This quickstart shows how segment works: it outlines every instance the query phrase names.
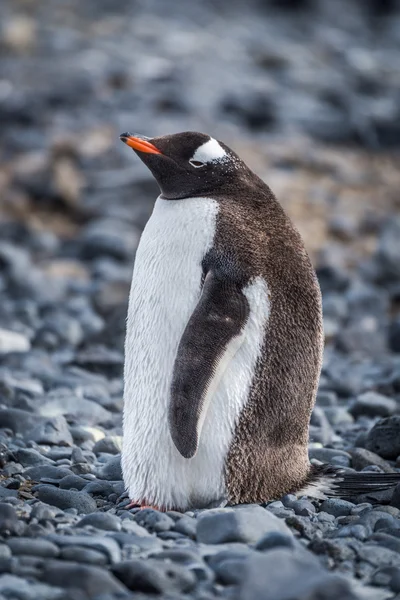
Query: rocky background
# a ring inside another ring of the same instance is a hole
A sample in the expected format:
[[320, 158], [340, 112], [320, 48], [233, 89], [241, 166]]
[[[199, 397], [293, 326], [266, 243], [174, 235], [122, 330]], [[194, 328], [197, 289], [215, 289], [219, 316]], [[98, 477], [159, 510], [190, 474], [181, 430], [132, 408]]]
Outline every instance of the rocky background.
[[265, 0], [188, 2], [184, 0], [1, 0], [0, 15], [0, 600], [110, 600], [120, 598], [174, 598], [250, 600], [400, 599], [400, 491], [355, 499], [314, 502], [289, 496], [265, 506], [161, 514], [152, 510], [128, 510], [120, 468], [123, 344], [129, 282], [140, 233], [158, 191], [146, 168], [117, 137], [128, 129], [151, 136], [185, 130], [201, 130], [227, 142], [270, 184], [302, 233], [316, 265], [324, 298], [326, 351], [317, 404], [311, 420], [310, 457], [354, 470], [400, 472], [400, 5], [396, 0]]

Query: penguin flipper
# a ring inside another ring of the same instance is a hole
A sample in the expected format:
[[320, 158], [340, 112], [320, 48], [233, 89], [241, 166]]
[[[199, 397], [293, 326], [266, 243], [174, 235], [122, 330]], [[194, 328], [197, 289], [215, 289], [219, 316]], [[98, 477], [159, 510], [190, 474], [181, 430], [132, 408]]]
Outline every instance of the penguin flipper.
[[196, 454], [200, 435], [209, 403], [227, 366], [240, 346], [243, 339], [242, 333], [250, 312], [248, 301], [239, 284], [233, 281], [219, 278], [211, 270], [206, 276], [200, 299], [185, 329], [179, 344], [173, 370], [168, 419], [171, 436], [176, 447], [183, 457], [190, 458]]

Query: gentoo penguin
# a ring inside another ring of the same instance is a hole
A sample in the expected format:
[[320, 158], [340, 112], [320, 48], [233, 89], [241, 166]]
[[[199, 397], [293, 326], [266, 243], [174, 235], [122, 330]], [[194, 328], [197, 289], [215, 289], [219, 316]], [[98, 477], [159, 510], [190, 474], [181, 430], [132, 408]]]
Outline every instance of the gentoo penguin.
[[135, 151], [155, 177], [161, 191], [137, 248], [128, 311], [125, 351], [124, 430], [122, 461], [124, 481], [134, 504], [181, 510], [217, 505], [264, 502], [291, 493], [321, 496], [338, 494], [344, 496], [393, 485], [395, 475], [362, 474], [361, 480], [327, 466], [311, 466], [308, 457], [309, 418], [315, 401], [323, 350], [321, 296], [316, 276], [300, 236], [267, 185], [249, 169], [237, 155], [223, 143], [201, 133], [188, 132], [152, 138], [124, 133], [120, 138]]

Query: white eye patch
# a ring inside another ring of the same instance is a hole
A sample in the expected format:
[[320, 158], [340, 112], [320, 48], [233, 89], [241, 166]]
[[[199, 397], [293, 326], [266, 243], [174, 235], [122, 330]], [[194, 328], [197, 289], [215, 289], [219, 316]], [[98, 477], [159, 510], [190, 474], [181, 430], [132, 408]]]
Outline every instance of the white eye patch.
[[191, 160], [192, 161], [204, 163], [216, 162], [224, 160], [227, 158], [227, 153], [214, 138], [210, 138], [210, 139], [199, 147], [194, 154]]

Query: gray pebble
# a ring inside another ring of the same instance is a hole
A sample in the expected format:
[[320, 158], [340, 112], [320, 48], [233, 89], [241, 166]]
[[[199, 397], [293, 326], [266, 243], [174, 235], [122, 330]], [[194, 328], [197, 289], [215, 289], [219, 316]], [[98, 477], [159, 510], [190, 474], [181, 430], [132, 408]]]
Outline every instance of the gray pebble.
[[118, 563], [121, 559], [121, 553], [119, 545], [115, 540], [108, 536], [92, 535], [88, 536], [82, 535], [75, 535], [69, 536], [63, 535], [53, 534], [46, 537], [52, 542], [62, 548], [72, 546], [79, 546], [95, 550], [103, 553], [111, 564]]
[[104, 479], [109, 481], [113, 481], [122, 480], [121, 458], [120, 455], [116, 455], [116, 456], [108, 460], [106, 464], [100, 468], [98, 472], [98, 476], [100, 479]]
[[395, 471], [390, 465], [390, 464], [378, 455], [364, 448], [355, 448], [348, 451], [351, 455], [352, 459], [352, 467], [358, 471], [364, 470], [367, 467], [371, 465], [379, 467], [383, 472], [391, 473]]
[[349, 408], [349, 412], [356, 418], [360, 416], [375, 417], [387, 417], [393, 415], [398, 409], [396, 400], [393, 399], [373, 391], [369, 391], [359, 395]]
[[89, 564], [102, 566], [108, 563], [107, 556], [103, 552], [96, 550], [84, 547], [77, 545], [72, 545], [61, 548], [60, 558], [64, 560], [75, 561], [79, 563], [85, 563]]
[[249, 508], [242, 508], [234, 510], [230, 509], [225, 509], [219, 512], [213, 513], [204, 513], [198, 517], [197, 532], [197, 541], [207, 544], [219, 544], [229, 542], [241, 542], [252, 543], [257, 541], [263, 534], [273, 531], [278, 531], [291, 536], [290, 531], [283, 521], [279, 519], [262, 507], [256, 506]]
[[36, 450], [32, 448], [21, 448], [14, 453], [19, 463], [24, 467], [29, 467], [41, 465], [52, 465], [53, 461], [46, 457]]
[[53, 586], [59, 586], [63, 588], [68, 588], [79, 589], [81, 594], [84, 593], [89, 598], [94, 598], [106, 593], [115, 594], [122, 594], [126, 593], [126, 588], [108, 571], [100, 567], [89, 565], [84, 565], [73, 562], [55, 560], [51, 560], [46, 563], [42, 573], [42, 580]]
[[277, 531], [271, 531], [273, 532], [268, 532], [259, 539], [255, 546], [255, 549], [261, 551], [266, 551], [280, 547], [286, 547], [293, 548], [295, 544], [295, 539], [293, 535], [287, 535]]
[[178, 564], [158, 561], [153, 559], [147, 559], [146, 561], [136, 560], [132, 560], [120, 563], [112, 568], [113, 573], [132, 591], [140, 591], [151, 594], [186, 593], [190, 592], [195, 587], [196, 581], [196, 577], [192, 572], [183, 566]]
[[151, 509], [142, 509], [135, 513], [134, 517], [134, 521], [151, 532], [156, 532], [156, 533], [168, 531], [174, 527], [174, 523], [173, 519], [164, 513]]
[[83, 489], [88, 483], [85, 479], [74, 474], [72, 475], [68, 475], [59, 480], [59, 489], [70, 489], [74, 488], [79, 491]]
[[85, 514], [93, 512], [97, 510], [96, 502], [88, 493], [60, 489], [50, 485], [42, 485], [38, 491], [38, 497], [41, 501], [65, 510], [65, 509], [74, 508], [78, 511], [78, 514]]
[[78, 522], [76, 526], [79, 527], [91, 526], [101, 530], [110, 531], [121, 531], [121, 522], [119, 518], [114, 515], [107, 513], [101, 512], [97, 512], [85, 516]]
[[53, 558], [58, 556], [59, 550], [55, 544], [45, 539], [35, 539], [24, 537], [15, 537], [8, 540], [8, 545], [14, 555], [30, 555], [38, 557]]
[[28, 479], [35, 481], [39, 481], [42, 479], [50, 479], [59, 480], [67, 476], [73, 475], [71, 471], [67, 469], [60, 467], [49, 465], [39, 466], [31, 467], [27, 469], [23, 472], [23, 476]]
[[351, 512], [355, 505], [348, 501], [338, 498], [329, 498], [322, 503], [320, 508], [322, 512], [323, 511], [336, 517], [350, 515]]
[[21, 535], [24, 528], [24, 523], [18, 520], [18, 517], [14, 507], [7, 503], [0, 503], [0, 534], [5, 535]]
[[392, 416], [378, 421], [368, 433], [366, 443], [366, 448], [377, 454], [383, 458], [390, 459], [396, 459], [400, 454], [400, 416]]
[[122, 438], [121, 436], [106, 436], [94, 444], [93, 450], [94, 454], [105, 453], [117, 455], [121, 452]]
[[174, 531], [181, 533], [186, 536], [194, 540], [196, 536], [196, 531], [197, 525], [196, 520], [192, 518], [187, 516], [182, 516], [184, 517], [180, 518], [175, 522]]

